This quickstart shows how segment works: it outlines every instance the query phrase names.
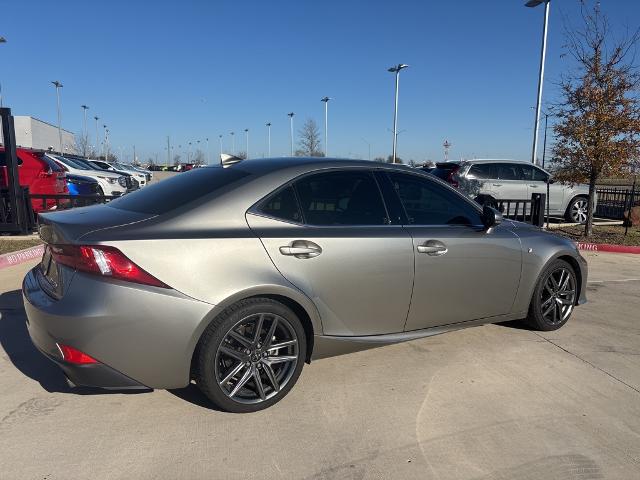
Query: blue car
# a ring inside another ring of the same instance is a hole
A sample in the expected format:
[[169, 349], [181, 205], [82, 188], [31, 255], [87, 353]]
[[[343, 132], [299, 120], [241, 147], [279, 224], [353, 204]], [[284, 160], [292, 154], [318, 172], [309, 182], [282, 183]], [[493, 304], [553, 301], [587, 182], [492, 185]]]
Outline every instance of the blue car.
[[98, 190], [99, 186], [98, 181], [92, 178], [84, 176], [67, 173], [66, 178], [67, 185], [70, 195], [98, 195]]

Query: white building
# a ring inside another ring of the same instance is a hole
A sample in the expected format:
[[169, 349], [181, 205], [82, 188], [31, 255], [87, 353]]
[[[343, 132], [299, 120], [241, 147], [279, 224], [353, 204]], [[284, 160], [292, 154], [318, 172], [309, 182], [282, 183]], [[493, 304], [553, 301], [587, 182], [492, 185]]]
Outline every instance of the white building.
[[[58, 128], [54, 125], [48, 123], [30, 116], [14, 116], [14, 122], [16, 142], [16, 146], [41, 150], [47, 150], [51, 149], [56, 152], [60, 151]], [[62, 129], [62, 141], [64, 153], [76, 154], [74, 132]]]

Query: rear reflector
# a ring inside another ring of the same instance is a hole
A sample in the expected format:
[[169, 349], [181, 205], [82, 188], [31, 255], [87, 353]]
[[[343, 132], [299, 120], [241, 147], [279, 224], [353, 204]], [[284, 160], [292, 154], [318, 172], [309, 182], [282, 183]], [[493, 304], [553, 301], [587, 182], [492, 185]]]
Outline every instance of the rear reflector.
[[87, 354], [86, 354], [72, 347], [65, 345], [61, 344], [57, 344], [62, 354], [65, 361], [76, 364], [94, 364], [99, 362]]
[[66, 245], [50, 245], [52, 256], [57, 263], [71, 267], [81, 271], [120, 280], [164, 288], [171, 288], [148, 273], [138, 266], [117, 249], [109, 246], [95, 245], [88, 246]]

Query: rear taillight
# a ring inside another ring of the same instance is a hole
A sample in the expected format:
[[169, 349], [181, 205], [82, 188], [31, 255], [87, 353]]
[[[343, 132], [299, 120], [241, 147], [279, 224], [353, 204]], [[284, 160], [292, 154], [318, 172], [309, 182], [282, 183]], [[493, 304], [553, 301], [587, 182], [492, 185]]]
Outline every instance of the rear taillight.
[[171, 288], [148, 273], [138, 266], [117, 249], [113, 247], [97, 245], [89, 246], [63, 245], [51, 245], [50, 249], [53, 257], [57, 263], [71, 267], [81, 271], [115, 279], [164, 288]]
[[81, 351], [69, 346], [61, 344], [57, 344], [58, 348], [59, 348], [64, 360], [71, 363], [78, 364], [94, 364], [99, 362], [97, 360]]
[[456, 188], [460, 186], [457, 179], [456, 174], [459, 168], [459, 166], [454, 166], [450, 171], [446, 179], [446, 181]]

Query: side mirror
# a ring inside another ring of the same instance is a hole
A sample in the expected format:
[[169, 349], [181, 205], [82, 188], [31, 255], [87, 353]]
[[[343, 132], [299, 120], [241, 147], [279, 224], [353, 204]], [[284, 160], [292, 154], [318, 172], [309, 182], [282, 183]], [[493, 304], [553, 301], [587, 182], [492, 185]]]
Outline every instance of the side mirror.
[[503, 217], [501, 213], [497, 210], [489, 206], [483, 206], [483, 213], [482, 218], [483, 224], [486, 230], [488, 230], [495, 226], [499, 225], [502, 221]]
[[551, 177], [550, 177], [547, 179], [547, 183], [550, 184], [556, 183], [555, 182], [555, 180]]

